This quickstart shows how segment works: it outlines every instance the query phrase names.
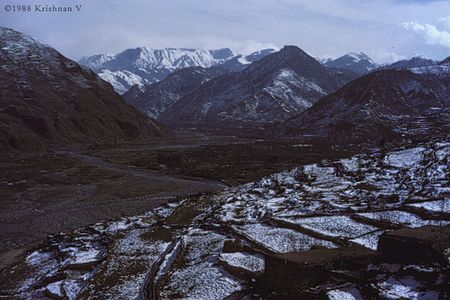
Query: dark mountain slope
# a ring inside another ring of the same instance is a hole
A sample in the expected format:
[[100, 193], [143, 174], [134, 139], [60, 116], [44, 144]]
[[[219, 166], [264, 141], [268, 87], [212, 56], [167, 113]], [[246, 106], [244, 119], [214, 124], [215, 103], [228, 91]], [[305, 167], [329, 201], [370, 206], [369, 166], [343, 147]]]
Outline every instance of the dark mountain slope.
[[353, 81], [329, 96], [325, 97], [312, 107], [293, 119], [278, 125], [278, 134], [301, 135], [312, 135], [325, 136], [343, 140], [356, 139], [380, 138], [384, 135], [397, 135], [401, 132], [402, 122], [408, 120], [415, 122], [429, 112], [434, 111], [444, 110], [450, 106], [449, 87], [450, 81], [448, 76], [418, 74], [405, 70], [386, 70], [375, 72]]
[[161, 115], [160, 120], [175, 127], [205, 127], [209, 128], [238, 127], [244, 124], [266, 124], [286, 119], [295, 115], [311, 106], [319, 99], [337, 89], [341, 84], [338, 79], [339, 75], [325, 68], [313, 58], [295, 46], [286, 46], [280, 51], [269, 55], [255, 62], [245, 69], [239, 72], [221, 75], [203, 84], [193, 92], [183, 97], [171, 108]]
[[192, 92], [202, 84], [220, 74], [224, 73], [224, 70], [219, 68], [211, 68], [207, 69], [200, 67], [192, 67], [188, 68], [182, 69], [171, 74], [165, 79], [157, 83], [145, 86], [141, 88], [137, 86], [132, 87], [128, 92], [123, 95], [124, 99], [131, 105], [135, 107], [149, 116], [156, 118], [163, 112], [174, 105], [176, 102], [184, 96]]
[[169, 132], [153, 120], [146, 117], [130, 106], [112, 89], [111, 85], [103, 81], [91, 71], [66, 58], [54, 49], [29, 36], [10, 29], [0, 28], [0, 150], [43, 150], [49, 145], [64, 145], [74, 143], [105, 143], [124, 140], [147, 140], [153, 137], [165, 135]]
[[442, 65], [446, 64], [450, 64], [450, 56], [440, 62], [439, 64]]
[[192, 67], [179, 70], [173, 73], [160, 82], [149, 85], [141, 86], [133, 86], [124, 96], [128, 103], [132, 105], [149, 116], [157, 118], [164, 112], [173, 106], [181, 98], [196, 90], [199, 86], [217, 76], [227, 73], [239, 71], [247, 67], [252, 63], [276, 51], [272, 49], [266, 49], [251, 54], [244, 57], [240, 55], [223, 63], [209, 68], [197, 67]]

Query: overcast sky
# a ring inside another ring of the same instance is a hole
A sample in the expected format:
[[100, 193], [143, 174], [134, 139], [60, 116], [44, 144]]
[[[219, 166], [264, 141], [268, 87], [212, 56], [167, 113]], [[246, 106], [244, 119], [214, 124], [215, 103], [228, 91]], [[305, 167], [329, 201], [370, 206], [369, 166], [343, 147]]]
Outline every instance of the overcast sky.
[[298, 46], [314, 57], [336, 57], [351, 51], [363, 51], [379, 63], [419, 55], [440, 59], [450, 55], [450, 0], [269, 0], [95, 0], [25, 0], [20, 2], [35, 4], [82, 5], [81, 12], [65, 13], [32, 13], [5, 12], [4, 5], [17, 3], [17, 0], [1, 0], [0, 25], [8, 27], [30, 34], [51, 45], [64, 54], [77, 60], [82, 56], [100, 53], [116, 53], [128, 48], [142, 46], [153, 48], [178, 47], [199, 47], [210, 48], [229, 47], [237, 53], [246, 53], [266, 47], [281, 47], [286, 44]]

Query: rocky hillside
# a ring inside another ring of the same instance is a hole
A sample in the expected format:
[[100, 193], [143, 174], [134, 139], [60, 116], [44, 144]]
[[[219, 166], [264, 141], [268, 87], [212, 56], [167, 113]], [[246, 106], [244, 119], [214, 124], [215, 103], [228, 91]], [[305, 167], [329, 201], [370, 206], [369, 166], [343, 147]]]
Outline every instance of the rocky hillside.
[[[389, 136], [403, 134], [411, 134], [415, 132], [411, 127], [424, 127], [419, 129], [426, 132], [428, 127], [434, 125], [427, 122], [433, 119], [439, 119], [438, 115], [442, 112], [442, 117], [446, 116], [446, 111], [450, 106], [449, 88], [450, 76], [443, 74], [423, 73], [413, 68], [414, 72], [407, 70], [388, 70], [375, 72], [353, 81], [336, 92], [322, 99], [313, 107], [296, 117], [279, 125], [279, 133], [298, 135], [315, 135], [333, 138], [337, 140], [359, 139], [364, 140], [368, 138], [380, 139], [384, 136]], [[412, 130], [404, 130], [408, 127]]]
[[51, 145], [78, 143], [110, 143], [126, 140], [142, 140], [164, 135], [169, 132], [155, 121], [146, 117], [130, 106], [112, 89], [111, 85], [100, 79], [96, 74], [65, 57], [51, 47], [29, 36], [7, 28], [0, 28], [0, 124], [0, 151], [19, 150], [42, 150]]

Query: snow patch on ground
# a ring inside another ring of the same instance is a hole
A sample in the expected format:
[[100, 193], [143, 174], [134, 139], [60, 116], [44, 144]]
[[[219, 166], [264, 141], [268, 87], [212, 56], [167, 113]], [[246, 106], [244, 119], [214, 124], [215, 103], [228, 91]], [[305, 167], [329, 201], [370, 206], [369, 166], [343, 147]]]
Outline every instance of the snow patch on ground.
[[435, 291], [421, 291], [421, 288], [419, 284], [413, 277], [409, 276], [402, 278], [398, 279], [393, 276], [387, 280], [377, 285], [380, 291], [380, 295], [388, 299], [410, 299], [435, 300], [439, 299], [439, 294]]
[[401, 168], [404, 167], [410, 167], [414, 165], [416, 165], [422, 161], [423, 157], [423, 153], [426, 149], [422, 147], [420, 147], [416, 148], [408, 149], [391, 153], [385, 157], [385, 163], [386, 163], [393, 166]]
[[372, 250], [377, 250], [379, 237], [380, 237], [383, 232], [382, 230], [371, 233], [361, 236], [350, 240], [350, 241], [365, 247]]
[[426, 202], [409, 204], [409, 206], [420, 208], [422, 208], [429, 211], [434, 213], [439, 212], [441, 212], [450, 213], [450, 199], [442, 199], [444, 200], [439, 200]]
[[162, 298], [205, 299], [223, 299], [242, 289], [241, 283], [233, 277], [225, 273], [217, 264], [219, 255], [226, 237], [218, 233], [197, 229], [193, 229], [187, 235], [183, 237], [183, 248], [181, 252], [185, 260], [184, 264], [175, 270], [168, 273], [168, 282], [163, 288], [161, 292]]
[[371, 212], [367, 213], [359, 213], [358, 215], [366, 218], [374, 220], [385, 221], [399, 225], [403, 225], [414, 228], [423, 226], [428, 225], [436, 225], [436, 223], [441, 221], [429, 220], [424, 220], [418, 216], [414, 214], [404, 211], [394, 210], [392, 211]]
[[375, 231], [379, 228], [369, 225], [360, 223], [355, 221], [347, 216], [324, 216], [322, 217], [315, 217], [299, 218], [294, 221], [297, 224], [305, 228], [327, 236], [336, 237], [354, 238]]
[[334, 243], [328, 241], [317, 239], [299, 232], [289, 229], [279, 228], [258, 224], [247, 224], [249, 225], [237, 226], [232, 226], [236, 231], [242, 234], [265, 247], [271, 251], [278, 253], [285, 253], [309, 250], [314, 246], [318, 246], [331, 249], [332, 248], [338, 248]]
[[354, 288], [350, 288], [352, 289], [340, 289], [329, 291], [327, 294], [329, 299], [332, 300], [361, 300], [365, 299], [363, 298], [358, 290]]
[[260, 273], [264, 272], [265, 263], [264, 262], [264, 257], [260, 255], [255, 254], [243, 253], [238, 252], [236, 253], [220, 253], [220, 260], [233, 267], [243, 269], [250, 272], [255, 273]]

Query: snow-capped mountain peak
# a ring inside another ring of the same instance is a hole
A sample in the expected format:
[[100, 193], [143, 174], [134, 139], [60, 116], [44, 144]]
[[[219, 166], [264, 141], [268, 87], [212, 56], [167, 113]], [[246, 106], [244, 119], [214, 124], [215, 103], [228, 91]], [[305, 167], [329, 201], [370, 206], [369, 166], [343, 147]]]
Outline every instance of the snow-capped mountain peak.
[[325, 65], [330, 62], [334, 60], [333, 59], [328, 57], [315, 57], [316, 60], [323, 65]]
[[353, 59], [356, 63], [357, 62], [361, 61], [366, 60], [373, 63], [373, 61], [368, 55], [363, 52], [351, 52], [343, 56], [345, 57], [346, 56]]
[[110, 60], [115, 56], [111, 54], [98, 54], [88, 57], [82, 57], [79, 62], [84, 65], [89, 67], [94, 70], [98, 70], [101, 65]]
[[239, 71], [216, 77], [201, 85], [194, 91], [184, 96], [159, 116], [159, 120], [167, 124], [178, 127], [205, 127], [224, 130], [241, 130], [242, 126], [250, 124], [257, 126], [285, 120], [312, 106], [319, 98], [337, 89], [339, 84], [333, 74], [305, 52], [296, 46], [286, 46], [280, 51], [270, 54]]
[[256, 61], [264, 57], [277, 51], [277, 50], [273, 48], [269, 48], [267, 49], [263, 49], [252, 53], [246, 56], [245, 57], [247, 61], [252, 62]]
[[362, 52], [350, 52], [334, 60], [329, 60], [324, 62], [325, 66], [332, 68], [339, 69], [343, 69], [351, 71], [355, 73], [361, 74], [365, 74], [375, 69], [377, 66], [373, 60], [366, 54]]
[[82, 58], [80, 62], [98, 73], [104, 79], [110, 82], [118, 93], [125, 93], [132, 85], [136, 84], [140, 86], [153, 83], [161, 80], [171, 73], [177, 70], [190, 67], [200, 67], [207, 68], [224, 63], [235, 56], [232, 50], [226, 48], [209, 50], [211, 49], [196, 48], [192, 49], [186, 48], [172, 48], [156, 49], [145, 47], [138, 47], [125, 50], [115, 55], [101, 54]]
[[223, 62], [235, 56], [230, 49], [223, 49], [211, 50], [199, 48], [195, 49], [179, 48], [154, 49], [146, 47], [138, 47], [125, 50], [113, 56], [102, 54], [84, 58], [80, 62], [94, 69], [107, 69], [114, 71], [119, 69], [132, 71], [131, 68], [142, 68], [140, 69], [156, 68], [177, 69], [194, 66], [209, 67]]
[[277, 51], [278, 50], [276, 50], [272, 48], [267, 48], [269, 49], [265, 49], [257, 51], [247, 55], [239, 55], [234, 58], [238, 60], [239, 64], [240, 63], [243, 65], [248, 65], [254, 62], [259, 60], [264, 57]]

